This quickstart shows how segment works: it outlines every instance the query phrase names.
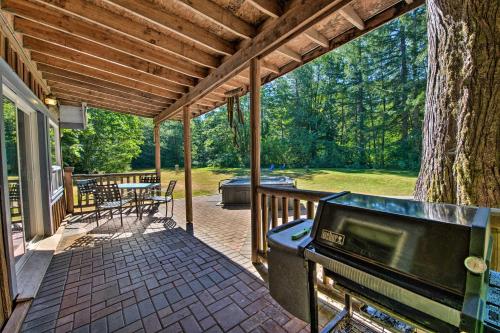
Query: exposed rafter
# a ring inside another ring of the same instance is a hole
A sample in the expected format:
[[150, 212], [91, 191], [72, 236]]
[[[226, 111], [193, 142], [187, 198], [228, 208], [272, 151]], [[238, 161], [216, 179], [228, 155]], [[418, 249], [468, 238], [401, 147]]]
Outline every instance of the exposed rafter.
[[47, 26], [42, 26], [26, 19], [16, 17], [14, 23], [16, 29], [24, 35], [23, 42], [24, 46], [29, 48], [31, 44], [38, 42], [37, 46], [39, 51], [47, 45], [55, 44], [86, 54], [99, 58], [106, 61], [122, 65], [136, 70], [167, 79], [172, 79], [171, 81], [185, 84], [191, 86], [195, 85], [195, 80], [190, 76], [181, 73], [131, 55], [93, 42], [64, 32], [53, 29]]
[[245, 46], [223, 63], [206, 78], [200, 81], [198, 85], [185, 94], [166, 110], [154, 119], [157, 123], [175, 114], [184, 106], [192, 103], [207, 94], [214, 88], [221, 84], [225, 80], [242, 70], [248, 62], [252, 58], [264, 55], [278, 47], [284, 43], [289, 39], [311, 28], [314, 24], [335, 12], [353, 0], [341, 0], [334, 2], [330, 0], [303, 0], [301, 3], [295, 6], [280, 17], [265, 30], [248, 42]]
[[312, 41], [317, 44], [323, 47], [327, 47], [329, 46], [329, 42], [327, 38], [315, 29], [314, 28], [310, 28], [304, 33], [306, 37], [307, 37]]
[[280, 47], [276, 49], [276, 51], [290, 59], [297, 62], [301, 62], [302, 60], [302, 56], [296, 52], [292, 50], [288, 47], [284, 45]]
[[84, 87], [81, 85], [74, 85], [47, 80], [48, 84], [50, 84], [52, 92], [58, 92], [56, 91], [64, 92], [75, 92], [86, 95], [90, 97], [97, 97], [105, 99], [112, 101], [116, 101], [120, 103], [128, 103], [131, 105], [135, 105], [152, 109], [163, 108], [168, 106], [162, 103], [148, 102], [144, 102], [140, 100], [131, 96], [127, 98], [122, 97], [115, 93], [103, 92], [103, 90], [98, 87], [92, 87], [91, 89]]
[[145, 105], [159, 106], [162, 107], [166, 106], [168, 103], [163, 102], [137, 95], [132, 92], [124, 90], [117, 90], [106, 87], [88, 83], [63, 76], [58, 75], [48, 72], [44, 72], [43, 76], [51, 87], [60, 87], [66, 89], [85, 89], [89, 91], [94, 91], [121, 99], [126, 100], [132, 100]]
[[105, 87], [117, 91], [122, 91], [127, 92], [130, 94], [142, 97], [164, 103], [170, 103], [174, 100], [172, 99], [161, 97], [139, 89], [118, 84], [112, 82], [89, 76], [76, 72], [44, 64], [38, 64], [37, 67], [42, 73], [43, 79], [49, 79], [47, 75], [48, 73], [56, 75], [60, 77], [64, 77], [102, 87]]
[[246, 1], [259, 10], [269, 16], [276, 18], [282, 15], [283, 14], [283, 10], [280, 5], [278, 0], [246, 0]]
[[143, 113], [153, 115], [157, 114], [161, 109], [150, 107], [146, 107], [129, 102], [129, 103], [117, 101], [118, 100], [112, 100], [108, 98], [104, 98], [96, 96], [90, 96], [82, 93], [75, 90], [67, 91], [59, 89], [55, 89], [51, 92], [58, 98], [63, 98], [67, 99], [71, 98], [77, 98], [83, 100], [88, 99], [100, 103], [104, 104], [108, 103], [108, 104], [123, 108], [133, 108]]
[[351, 5], [348, 5], [343, 8], [339, 10], [339, 13], [346, 19], [350, 22], [360, 30], [363, 30], [365, 27], [364, 21], [363, 21], [355, 10]]
[[180, 37], [196, 43], [219, 53], [226, 55], [230, 55], [236, 52], [233, 45], [214, 34], [211, 33], [206, 30], [187, 21], [181, 19], [167, 12], [159, 5], [147, 1], [127, 0], [107, 0], [122, 7], [127, 9], [131, 12], [144, 18], [170, 31], [175, 33]]
[[67, 98], [63, 98], [59, 99], [60, 104], [65, 105], [76, 106], [80, 106], [86, 102], [88, 107], [92, 107], [105, 109], [110, 111], [138, 116], [151, 118], [154, 116], [151, 114], [146, 114], [136, 110], [135, 108], [123, 108], [113, 105], [106, 103], [101, 103], [90, 100], [78, 98], [69, 97]]
[[40, 3], [50, 5], [53, 11], [63, 11], [69, 15], [82, 17], [98, 25], [105, 25], [119, 32], [143, 42], [147, 42], [170, 53], [190, 62], [194, 62], [200, 65], [215, 68], [219, 65], [219, 60], [215, 57], [205, 52], [179, 40], [175, 39], [159, 30], [148, 27], [127, 18], [115, 12], [110, 11], [102, 7], [93, 4], [84, 0], [61, 1], [57, 0], [36, 0]]
[[134, 80], [129, 78], [111, 73], [90, 67], [82, 65], [78, 63], [69, 61], [63, 59], [49, 56], [43, 53], [33, 52], [31, 54], [32, 58], [35, 62], [70, 71], [110, 82], [149, 93], [156, 96], [165, 98], [176, 99], [180, 97], [180, 94], [171, 92], [171, 91], [155, 86], [149, 85], [143, 82]]
[[138, 40], [119, 33], [114, 30], [93, 24], [91, 24], [77, 17], [70, 17], [62, 12], [56, 10], [52, 10], [44, 6], [25, 0], [2, 0], [2, 9], [10, 11], [21, 17], [36, 21], [30, 25], [25, 21], [15, 21], [15, 30], [21, 32], [34, 31], [38, 25], [41, 29], [45, 25], [49, 25], [58, 30], [62, 30], [68, 33], [85, 38], [106, 47], [110, 47], [152, 62], [194, 77], [201, 78], [205, 77], [209, 72], [202, 67], [182, 60], [157, 48], [153, 45], [147, 42], [138, 42]]
[[230, 11], [219, 6], [210, 0], [175, 0], [197, 14], [209, 20], [227, 30], [243, 38], [250, 38], [256, 35], [257, 31], [255, 27], [235, 15]]
[[183, 93], [187, 91], [187, 86], [194, 86], [195, 82], [192, 78], [173, 71], [164, 71], [159, 76], [151, 73], [120, 65], [105, 59], [96, 57], [64, 47], [27, 36], [25, 36], [23, 43], [26, 48], [47, 55], [64, 59], [69, 61], [76, 62], [82, 65], [105, 71], [149, 84], [177, 93]]

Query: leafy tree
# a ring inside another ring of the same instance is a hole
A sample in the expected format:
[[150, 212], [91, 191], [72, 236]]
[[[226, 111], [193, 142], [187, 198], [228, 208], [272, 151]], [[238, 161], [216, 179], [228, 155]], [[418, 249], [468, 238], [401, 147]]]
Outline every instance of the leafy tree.
[[81, 131], [71, 131], [67, 130], [63, 132], [62, 143], [65, 165], [72, 163], [77, 172], [93, 173], [100, 172], [105, 172], [107, 173], [124, 171], [130, 169], [132, 159], [140, 154], [143, 140], [142, 118], [110, 112], [104, 110], [91, 108], [88, 114], [88, 125], [86, 129]]

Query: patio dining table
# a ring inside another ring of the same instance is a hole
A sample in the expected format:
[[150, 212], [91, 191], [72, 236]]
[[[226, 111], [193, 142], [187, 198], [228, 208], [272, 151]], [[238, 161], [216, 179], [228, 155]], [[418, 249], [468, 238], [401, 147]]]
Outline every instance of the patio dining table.
[[140, 203], [139, 203], [141, 196], [137, 194], [140, 193], [145, 190], [151, 189], [160, 186], [160, 183], [121, 183], [123, 184], [118, 184], [118, 188], [121, 190], [130, 190], [134, 192], [134, 199], [136, 206], [136, 212], [139, 219], [140, 221], [142, 218], [142, 209], [139, 208]]

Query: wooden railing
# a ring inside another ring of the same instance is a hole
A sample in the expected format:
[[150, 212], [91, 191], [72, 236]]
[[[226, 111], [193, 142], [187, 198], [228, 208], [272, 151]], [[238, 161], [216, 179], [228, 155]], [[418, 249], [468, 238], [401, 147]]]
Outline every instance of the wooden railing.
[[258, 251], [259, 257], [265, 259], [268, 248], [267, 239], [267, 233], [270, 229], [289, 222], [290, 219], [296, 220], [302, 217], [310, 218], [314, 218], [316, 206], [315, 204], [322, 198], [334, 194], [333, 192], [329, 192], [288, 188], [273, 186], [261, 185], [256, 189], [260, 196], [261, 215], [259, 221], [257, 233], [258, 245]]
[[77, 180], [96, 179], [98, 185], [109, 184], [136, 183], [140, 182], [141, 176], [155, 176], [156, 172], [135, 172], [119, 173], [97, 174], [72, 174], [72, 168], [65, 168], [65, 181], [66, 193], [72, 193], [72, 195], [67, 195], [67, 203], [66, 205], [68, 213], [78, 213], [82, 207], [87, 212], [94, 211], [94, 201], [88, 196], [84, 196], [80, 202], [78, 199], [78, 190], [76, 184]]

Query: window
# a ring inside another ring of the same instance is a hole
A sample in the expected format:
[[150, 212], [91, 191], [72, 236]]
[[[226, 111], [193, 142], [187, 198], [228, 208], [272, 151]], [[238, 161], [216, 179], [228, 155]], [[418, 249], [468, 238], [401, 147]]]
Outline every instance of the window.
[[51, 189], [53, 198], [57, 196], [63, 192], [62, 167], [60, 149], [60, 144], [59, 129], [57, 125], [53, 122], [49, 120], [49, 147], [51, 167]]

